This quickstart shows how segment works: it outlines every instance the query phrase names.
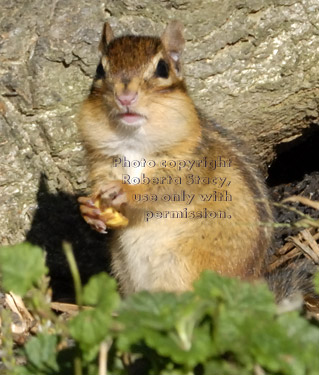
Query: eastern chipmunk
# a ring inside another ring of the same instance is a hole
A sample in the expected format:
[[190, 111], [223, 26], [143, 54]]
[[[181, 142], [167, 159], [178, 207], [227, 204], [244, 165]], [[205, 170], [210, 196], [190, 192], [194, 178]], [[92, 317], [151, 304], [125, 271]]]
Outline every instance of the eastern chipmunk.
[[[99, 48], [102, 57], [89, 96], [84, 102], [80, 112], [78, 124], [87, 152], [90, 169], [89, 178], [92, 190], [90, 197], [79, 197], [81, 214], [92, 227], [102, 233], [109, 227], [115, 228], [111, 248], [113, 273], [118, 280], [121, 292], [125, 295], [142, 290], [182, 291], [191, 289], [193, 281], [207, 268], [221, 274], [252, 280], [262, 275], [265, 256], [271, 240], [272, 228], [263, 224], [272, 220], [272, 214], [263, 182], [249, 160], [225, 134], [224, 130], [210, 122], [200, 115], [187, 91], [181, 69], [181, 56], [184, 45], [182, 25], [174, 20], [167, 27], [161, 37], [135, 36], [129, 35], [115, 38], [108, 22], [104, 26]], [[129, 220], [121, 226], [122, 217]], [[115, 221], [120, 225], [114, 226], [107, 224]], [[117, 211], [121, 213], [121, 217], [115, 217]]]

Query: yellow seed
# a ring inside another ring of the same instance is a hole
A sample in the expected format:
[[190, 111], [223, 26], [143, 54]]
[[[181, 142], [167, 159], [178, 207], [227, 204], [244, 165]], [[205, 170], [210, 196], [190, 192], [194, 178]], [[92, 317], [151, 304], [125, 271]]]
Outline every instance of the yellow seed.
[[[110, 217], [108, 216], [113, 215], [114, 216], [110, 219], [105, 221], [105, 223], [109, 228], [114, 229], [118, 229], [126, 227], [128, 224], [128, 219], [123, 215], [112, 207], [108, 207], [102, 211], [100, 216]], [[96, 199], [94, 203], [97, 208], [100, 208], [101, 204], [100, 203], [100, 199]]]

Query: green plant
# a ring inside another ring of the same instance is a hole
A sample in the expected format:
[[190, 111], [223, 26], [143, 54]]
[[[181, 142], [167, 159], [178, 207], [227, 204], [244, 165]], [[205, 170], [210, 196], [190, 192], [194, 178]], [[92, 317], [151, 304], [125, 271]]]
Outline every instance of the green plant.
[[[26, 244], [0, 249], [0, 259], [3, 287], [23, 296], [26, 304], [38, 322], [38, 333], [27, 341], [22, 350], [26, 360], [26, 366], [11, 365], [10, 374], [21, 375], [106, 374], [106, 357], [108, 374], [190, 375], [194, 374], [215, 375], [226, 375], [265, 374], [314, 375], [319, 373], [319, 329], [317, 324], [308, 321], [297, 311], [282, 314], [278, 314], [272, 295], [265, 284], [255, 285], [220, 276], [211, 272], [204, 272], [201, 277], [194, 285], [194, 291], [180, 294], [141, 292], [121, 301], [114, 280], [104, 273], [93, 276], [83, 288], [79, 283], [74, 262], [72, 272], [77, 284], [77, 299], [80, 305], [79, 313], [65, 321], [62, 316], [53, 315], [50, 306], [47, 273], [42, 252], [39, 248]], [[72, 255], [67, 248], [68, 258], [72, 264]], [[21, 270], [20, 274], [14, 270]], [[82, 308], [82, 304], [89, 308]]]

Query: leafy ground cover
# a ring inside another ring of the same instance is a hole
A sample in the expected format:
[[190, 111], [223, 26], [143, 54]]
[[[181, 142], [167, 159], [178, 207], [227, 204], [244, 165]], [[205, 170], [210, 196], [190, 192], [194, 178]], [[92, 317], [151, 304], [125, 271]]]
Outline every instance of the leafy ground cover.
[[0, 260], [3, 289], [21, 295], [31, 318], [27, 338], [20, 341], [21, 345], [17, 350], [15, 342], [19, 342], [19, 338], [10, 328], [16, 324], [14, 316], [7, 310], [2, 310], [1, 356], [6, 369], [1, 373], [16, 375], [111, 374], [190, 375], [257, 375], [270, 374], [317, 375], [319, 371], [319, 322], [306, 320], [298, 310], [279, 312], [272, 295], [265, 284], [250, 284], [233, 279], [222, 277], [207, 270], [195, 284], [194, 291], [180, 294], [141, 292], [121, 301], [114, 280], [104, 273], [96, 274], [82, 287], [72, 251], [68, 245], [64, 246], [74, 280], [78, 311], [73, 314], [57, 314], [52, 311], [51, 295], [43, 251], [38, 247], [26, 243], [18, 246], [0, 248]]

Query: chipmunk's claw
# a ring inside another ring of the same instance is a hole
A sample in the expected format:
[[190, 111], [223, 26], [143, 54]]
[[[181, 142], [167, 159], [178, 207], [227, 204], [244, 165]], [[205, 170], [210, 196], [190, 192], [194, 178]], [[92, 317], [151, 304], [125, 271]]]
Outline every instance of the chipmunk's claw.
[[116, 229], [125, 228], [128, 224], [128, 219], [115, 209], [127, 201], [124, 196], [120, 191], [118, 184], [114, 183], [115, 184], [109, 184], [106, 189], [103, 189], [102, 193], [95, 197], [79, 197], [78, 200], [80, 207], [81, 214], [84, 219], [92, 228], [100, 233], [107, 233], [107, 228]]
[[118, 211], [123, 204], [127, 203], [127, 196], [125, 192], [123, 191], [121, 183], [117, 181], [114, 181], [104, 186], [101, 190], [99, 196], [101, 203], [101, 207], [112, 207], [116, 210]]
[[101, 211], [94, 203], [91, 197], [80, 197], [79, 196], [78, 201], [80, 204], [79, 208], [82, 216], [86, 222], [90, 225], [92, 229], [96, 230], [97, 232], [106, 234], [107, 232], [106, 228], [107, 228], [105, 223], [101, 216]]

